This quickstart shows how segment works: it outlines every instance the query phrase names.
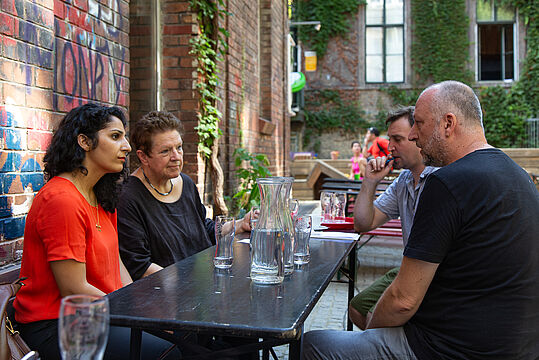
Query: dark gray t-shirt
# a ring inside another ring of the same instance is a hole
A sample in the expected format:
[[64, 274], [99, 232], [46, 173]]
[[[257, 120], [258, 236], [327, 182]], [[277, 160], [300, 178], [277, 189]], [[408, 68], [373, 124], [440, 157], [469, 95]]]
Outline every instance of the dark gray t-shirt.
[[471, 153], [431, 174], [427, 180], [419, 202], [409, 240], [404, 252], [407, 257], [440, 264], [417, 312], [404, 327], [409, 344], [419, 359], [537, 359], [539, 352], [539, 193], [527, 173], [499, 149], [483, 149]]
[[130, 176], [123, 188], [118, 205], [118, 229], [120, 253], [123, 262], [134, 280], [139, 279], [152, 263], [165, 267], [211, 246], [214, 242], [214, 222], [210, 219], [206, 219], [206, 211], [201, 201], [195, 185], [187, 175], [181, 174], [183, 181], [182, 195], [175, 203], [164, 203], [155, 198], [138, 178]]

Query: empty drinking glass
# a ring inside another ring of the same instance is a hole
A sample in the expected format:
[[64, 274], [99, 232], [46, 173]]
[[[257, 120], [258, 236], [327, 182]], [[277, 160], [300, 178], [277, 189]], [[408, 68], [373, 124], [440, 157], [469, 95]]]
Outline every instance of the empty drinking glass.
[[332, 212], [333, 218], [335, 222], [344, 222], [345, 220], [346, 198], [346, 193], [340, 192], [334, 193], [334, 194], [332, 206]]
[[320, 197], [321, 206], [322, 212], [322, 218], [323, 222], [333, 222], [334, 218], [333, 209], [334, 200], [335, 196], [333, 192], [326, 191], [322, 191]]
[[309, 242], [312, 225], [312, 221], [311, 216], [307, 215], [295, 217], [295, 231], [296, 237], [294, 255], [294, 264], [299, 264], [299, 265], [308, 263], [310, 260]]
[[216, 217], [215, 224], [216, 249], [213, 261], [215, 268], [226, 269], [231, 267], [233, 262], [233, 242], [235, 234], [235, 218], [221, 215]]
[[102, 359], [104, 354], [108, 336], [109, 328], [109, 309], [108, 298], [104, 297], [87, 295], [72, 295], [63, 298], [61, 302], [59, 318], [59, 342], [62, 358], [65, 360], [87, 360]]

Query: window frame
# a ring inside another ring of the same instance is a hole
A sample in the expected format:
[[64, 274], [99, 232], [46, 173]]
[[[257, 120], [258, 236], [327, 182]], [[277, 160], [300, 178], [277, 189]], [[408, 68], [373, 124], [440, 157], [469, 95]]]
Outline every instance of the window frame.
[[[476, 70], [475, 75], [477, 83], [490, 83], [494, 82], [509, 83], [518, 81], [519, 77], [518, 56], [518, 51], [519, 47], [518, 40], [518, 13], [517, 9], [513, 9], [514, 13], [513, 21], [507, 20], [497, 20], [497, 10], [499, 7], [494, 1], [490, 0], [490, 2], [493, 8], [493, 20], [477, 20], [477, 6], [479, 0], [477, 0], [474, 8], [475, 28], [475, 42]], [[481, 43], [480, 26], [483, 25], [512, 25], [513, 34], [512, 38], [513, 44], [513, 79], [505, 79], [505, 48], [504, 38], [502, 35], [502, 50], [501, 54], [502, 60], [502, 70], [503, 78], [494, 80], [481, 80]]]
[[[367, 8], [368, 4], [365, 4], [364, 13], [364, 68], [364, 81], [366, 85], [387, 84], [404, 84], [406, 81], [406, 7], [406, 1], [403, 0], [402, 7], [402, 24], [386, 24], [386, 0], [383, 0], [382, 20], [382, 24], [377, 24], [373, 25], [367, 24]], [[388, 82], [386, 76], [386, 38], [387, 40], [386, 33], [389, 28], [402, 28], [402, 46], [403, 50], [402, 55], [402, 81], [394, 81]], [[381, 28], [383, 37], [382, 42], [382, 73], [383, 81], [367, 81], [367, 28]]]

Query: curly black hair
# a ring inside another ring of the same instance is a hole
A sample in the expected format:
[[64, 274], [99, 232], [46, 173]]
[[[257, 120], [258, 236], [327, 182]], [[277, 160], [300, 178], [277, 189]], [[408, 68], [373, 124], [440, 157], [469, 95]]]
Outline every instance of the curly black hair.
[[[82, 174], [86, 175], [88, 171], [82, 164], [86, 156], [86, 152], [78, 145], [78, 135], [84, 134], [90, 141], [94, 150], [98, 144], [98, 131], [104, 129], [111, 120], [111, 116], [117, 117], [126, 127], [126, 118], [123, 111], [117, 107], [108, 107], [93, 103], [89, 103], [73, 109], [63, 118], [55, 131], [44, 158], [44, 173], [46, 181], [64, 172], [72, 172], [78, 169]], [[126, 164], [121, 172], [105, 174], [94, 186], [94, 191], [98, 202], [107, 212], [114, 212], [117, 204], [121, 184], [120, 179], [127, 177], [128, 171]]]

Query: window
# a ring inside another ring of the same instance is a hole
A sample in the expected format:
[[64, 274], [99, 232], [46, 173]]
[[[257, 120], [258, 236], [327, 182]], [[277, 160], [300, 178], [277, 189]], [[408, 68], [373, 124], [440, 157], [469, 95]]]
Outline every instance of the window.
[[511, 7], [495, 5], [493, 0], [477, 0], [477, 5], [476, 9], [478, 33], [478, 81], [497, 80], [511, 80], [515, 78], [515, 16], [515, 11]]
[[365, 34], [366, 42], [365, 46], [366, 82], [371, 83], [395, 83], [404, 81], [404, 4], [403, 0], [367, 0], [365, 21], [366, 27]]

